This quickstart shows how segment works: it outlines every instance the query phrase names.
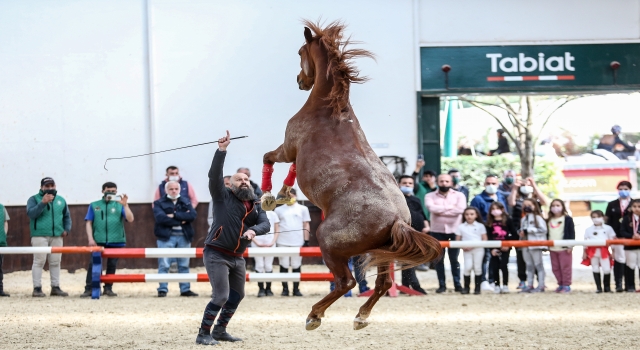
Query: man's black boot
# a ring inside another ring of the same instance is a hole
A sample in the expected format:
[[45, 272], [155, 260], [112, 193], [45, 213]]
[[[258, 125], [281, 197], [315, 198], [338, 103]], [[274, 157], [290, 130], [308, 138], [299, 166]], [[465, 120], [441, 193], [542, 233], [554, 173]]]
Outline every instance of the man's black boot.
[[482, 275], [475, 275], [475, 276], [474, 280], [475, 284], [474, 294], [479, 295], [477, 294], [481, 294], [481, 287], [482, 279]]
[[226, 332], [226, 327], [224, 327], [216, 325], [211, 332], [211, 335], [215, 340], [220, 341], [238, 342], [243, 340], [240, 338], [234, 337], [230, 335], [230, 334]]
[[0, 297], [10, 297], [10, 294], [9, 293], [5, 293], [3, 289], [4, 288], [0, 288]]
[[596, 293], [602, 293], [601, 278], [601, 277], [600, 273], [596, 273], [594, 272], [593, 274], [596, 285], [597, 290]]
[[213, 339], [209, 330], [205, 330], [201, 328], [200, 327], [196, 340], [196, 344], [205, 345], [215, 345], [219, 344], [219, 342]]
[[635, 281], [634, 270], [625, 265], [625, 269], [626, 273], [625, 274], [625, 278], [626, 292], [635, 292]]
[[463, 276], [464, 278], [464, 287], [461, 292], [461, 294], [469, 294], [470, 292], [470, 282], [471, 276]]
[[611, 274], [604, 274], [603, 277], [603, 288], [605, 293], [610, 293], [611, 291], [610, 280]]
[[[282, 296], [289, 296], [289, 292], [288, 283], [286, 282], [282, 282], [282, 285], [283, 289], [281, 295]], [[285, 267], [280, 266], [280, 273], [289, 273], [288, 268], [283, 268]]]
[[274, 295], [272, 291], [271, 290], [271, 282], [266, 282], [265, 292], [266, 296], [272, 296]]
[[[303, 297], [301, 296], [303, 296], [299, 289], [299, 282], [293, 282], [293, 296]], [[299, 267], [291, 270], [294, 273], [299, 273], [301, 272], [301, 268]]]
[[613, 265], [615, 288], [616, 292], [624, 292], [625, 289], [622, 284], [624, 273], [624, 269], [625, 265], [616, 261], [614, 261], [614, 267]]
[[264, 288], [264, 283], [262, 282], [258, 282], [259, 291], [257, 297], [264, 297], [266, 296], [266, 292]]

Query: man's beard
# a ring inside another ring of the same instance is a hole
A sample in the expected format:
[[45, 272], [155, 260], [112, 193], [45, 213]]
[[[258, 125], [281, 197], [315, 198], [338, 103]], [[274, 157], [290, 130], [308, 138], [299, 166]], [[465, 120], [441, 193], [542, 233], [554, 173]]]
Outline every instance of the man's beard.
[[232, 184], [231, 189], [235, 196], [242, 201], [250, 201], [255, 199], [255, 193], [253, 187], [249, 185], [249, 186], [242, 188], [239, 187], [234, 184]]

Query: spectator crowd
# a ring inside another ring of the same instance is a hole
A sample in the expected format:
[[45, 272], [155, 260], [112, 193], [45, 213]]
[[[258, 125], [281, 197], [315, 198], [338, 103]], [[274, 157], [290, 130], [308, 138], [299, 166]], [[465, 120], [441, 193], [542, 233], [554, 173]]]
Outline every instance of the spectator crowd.
[[[424, 169], [424, 160], [419, 160], [412, 175], [402, 175], [397, 182], [405, 197], [411, 214], [411, 226], [417, 231], [431, 235], [439, 241], [571, 240], [576, 238], [574, 222], [562, 199], [548, 199], [538, 187], [533, 178], [520, 179], [514, 170], [505, 171], [502, 175], [488, 174], [484, 181], [484, 191], [473, 196], [461, 181], [462, 175], [456, 168], [440, 174]], [[557, 281], [556, 293], [571, 292], [573, 247], [555, 247], [516, 248], [463, 248], [464, 264], [461, 272], [459, 247], [443, 249], [443, 258], [434, 263], [438, 282], [436, 293], [447, 292], [444, 256], [449, 260], [454, 292], [479, 294], [483, 291], [498, 293], [510, 293], [508, 267], [510, 255], [515, 251], [518, 282], [517, 289], [524, 293], [538, 293], [547, 291], [543, 254], [548, 249], [553, 273]], [[192, 186], [182, 178], [178, 167], [171, 166], [166, 169], [165, 178], [156, 189], [153, 202], [154, 230], [158, 248], [188, 248], [192, 245], [198, 200]], [[121, 249], [127, 245], [124, 223], [135, 221], [126, 194], [119, 194], [116, 183], [107, 182], [102, 185], [102, 197], [89, 204], [85, 218], [87, 245]], [[60, 247], [71, 230], [71, 218], [67, 202], [58, 192], [53, 178], [46, 177], [41, 180], [39, 192], [28, 199], [27, 208], [32, 247]], [[588, 247], [583, 250], [583, 265], [592, 266], [596, 292], [611, 292], [611, 273], [615, 292], [635, 292], [635, 270], [640, 266], [640, 246], [612, 246], [608, 247]], [[592, 225], [584, 233], [584, 240], [603, 240], [619, 238], [640, 239], [640, 200], [631, 199], [632, 183], [623, 180], [617, 186], [618, 198], [609, 203], [605, 212], [595, 210], [591, 212]], [[311, 221], [308, 208], [297, 203], [296, 190], [291, 189], [292, 201], [267, 214], [271, 227], [268, 234], [257, 237], [250, 243], [254, 247], [299, 247], [308, 245]], [[60, 254], [34, 254], [32, 267], [33, 297], [45, 297], [41, 281], [44, 266], [48, 259], [51, 285], [50, 296], [69, 296], [60, 287]], [[189, 258], [158, 258], [158, 273], [164, 274], [175, 268], [177, 273], [189, 273]], [[425, 265], [402, 271], [402, 284], [420, 293], [426, 294], [416, 275], [416, 269], [427, 270]], [[302, 257], [278, 257], [279, 273], [301, 272]], [[0, 246], [7, 246], [6, 238], [10, 219], [6, 209], [0, 203]], [[255, 272], [272, 274], [274, 257], [255, 258]], [[369, 289], [359, 269], [359, 259], [355, 256], [349, 264], [355, 270], [361, 293]], [[281, 296], [303, 296], [297, 281], [290, 292], [288, 282], [283, 282]], [[257, 297], [274, 296], [269, 282], [258, 284]], [[179, 286], [181, 297], [195, 297], [188, 282], [181, 282]], [[89, 262], [83, 297], [91, 297], [91, 266]], [[107, 258], [106, 274], [116, 274], [118, 258]], [[165, 297], [168, 292], [168, 283], [159, 283], [157, 297]], [[0, 297], [9, 295], [3, 289], [2, 256], [0, 254]], [[117, 297], [111, 284], [104, 284], [103, 295]], [[208, 212], [208, 222], [211, 227], [216, 214], [211, 201]], [[257, 200], [261, 194], [259, 186], [251, 182]], [[232, 187], [231, 176], [224, 176], [224, 186]], [[238, 172], [250, 176], [249, 168], [239, 168]]]

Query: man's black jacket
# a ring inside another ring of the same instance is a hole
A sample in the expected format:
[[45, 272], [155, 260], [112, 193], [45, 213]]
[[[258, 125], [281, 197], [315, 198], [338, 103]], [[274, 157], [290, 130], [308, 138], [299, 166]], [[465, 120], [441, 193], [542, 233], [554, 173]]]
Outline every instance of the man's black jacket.
[[270, 226], [266, 213], [261, 207], [260, 203], [256, 200], [253, 201], [251, 210], [247, 210], [245, 204], [234, 195], [232, 191], [224, 186], [223, 175], [223, 170], [224, 162], [227, 152], [216, 150], [208, 176], [209, 178], [209, 188], [213, 203], [213, 212], [216, 213], [215, 217], [208, 235], [205, 241], [205, 244], [214, 248], [233, 255], [242, 255], [250, 241], [241, 238], [244, 233], [251, 228], [257, 235], [263, 235], [269, 232]]

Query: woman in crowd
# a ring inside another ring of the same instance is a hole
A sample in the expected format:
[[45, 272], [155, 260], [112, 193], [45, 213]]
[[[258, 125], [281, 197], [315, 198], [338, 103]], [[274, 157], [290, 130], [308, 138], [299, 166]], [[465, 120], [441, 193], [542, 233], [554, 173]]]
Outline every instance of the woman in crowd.
[[[490, 205], [487, 223], [489, 240], [499, 241], [510, 240], [518, 240], [517, 231], [504, 206], [500, 202], [495, 202]], [[509, 274], [507, 265], [509, 261], [510, 247], [499, 248], [491, 249], [490, 268], [493, 272], [493, 276], [495, 281], [494, 293], [509, 293], [508, 284], [508, 276]], [[500, 271], [502, 271], [503, 282], [502, 287], [500, 284]]]
[[[630, 202], [632, 201], [631, 194], [632, 184], [628, 181], [620, 181], [617, 186], [619, 198], [608, 203], [605, 213], [605, 223], [612, 227], [618, 238], [622, 238], [620, 228], [624, 215], [630, 215]], [[629, 270], [626, 266], [625, 250], [623, 245], [611, 245], [614, 261], [613, 270], [616, 292], [622, 292], [626, 290], [628, 286], [629, 279], [625, 277]], [[623, 279], [624, 281], [624, 289], [623, 286]]]
[[[529, 241], [541, 241], [547, 239], [547, 224], [545, 220], [542, 216], [540, 208], [535, 200], [529, 199], [523, 200], [523, 211], [525, 214], [521, 221], [521, 228], [519, 232], [520, 238]], [[542, 251], [545, 247], [533, 246], [523, 249], [523, 255], [526, 265], [528, 285], [521, 290], [523, 292], [528, 292], [532, 293], [545, 291], [545, 275], [542, 257]], [[537, 270], [538, 277], [538, 286], [533, 288], [534, 277]]]
[[[547, 221], [550, 240], [575, 240], [575, 226], [572, 217], [568, 215], [564, 202], [559, 199], [554, 199], [551, 203]], [[558, 282], [558, 288], [554, 291], [557, 293], [569, 293], [572, 280], [572, 247], [558, 247], [554, 246], [549, 248], [552, 268], [552, 270]]]
[[[601, 247], [585, 247], [583, 255], [583, 261], [587, 261], [592, 266], [593, 274], [597, 290], [596, 293], [602, 293], [600, 269], [602, 269], [603, 278], [602, 283], [604, 286], [604, 292], [611, 292], [610, 285], [611, 268], [610, 261], [609, 247], [603, 246]], [[585, 241], [590, 240], [604, 241], [612, 239], [616, 239], [616, 235], [611, 226], [604, 224], [604, 216], [603, 212], [599, 210], [591, 211], [591, 217], [593, 225], [587, 228], [584, 237]]]
[[[630, 202], [631, 213], [623, 218], [620, 229], [621, 229], [621, 237], [629, 239], [640, 240], [640, 199], [636, 199]], [[627, 279], [628, 277], [627, 292], [635, 292], [635, 280], [634, 276], [636, 267], [640, 267], [640, 246], [624, 246], [626, 261], [626, 265], [628, 269]]]
[[[487, 241], [486, 229], [482, 221], [479, 211], [474, 207], [467, 207], [463, 213], [463, 223], [457, 227], [455, 233], [457, 241]], [[464, 269], [463, 273], [464, 279], [464, 286], [461, 294], [470, 294], [470, 289], [471, 271], [474, 270], [475, 280], [475, 285], [474, 294], [480, 294], [480, 288], [482, 276], [482, 263], [484, 255], [484, 248], [463, 248], [464, 264]]]

